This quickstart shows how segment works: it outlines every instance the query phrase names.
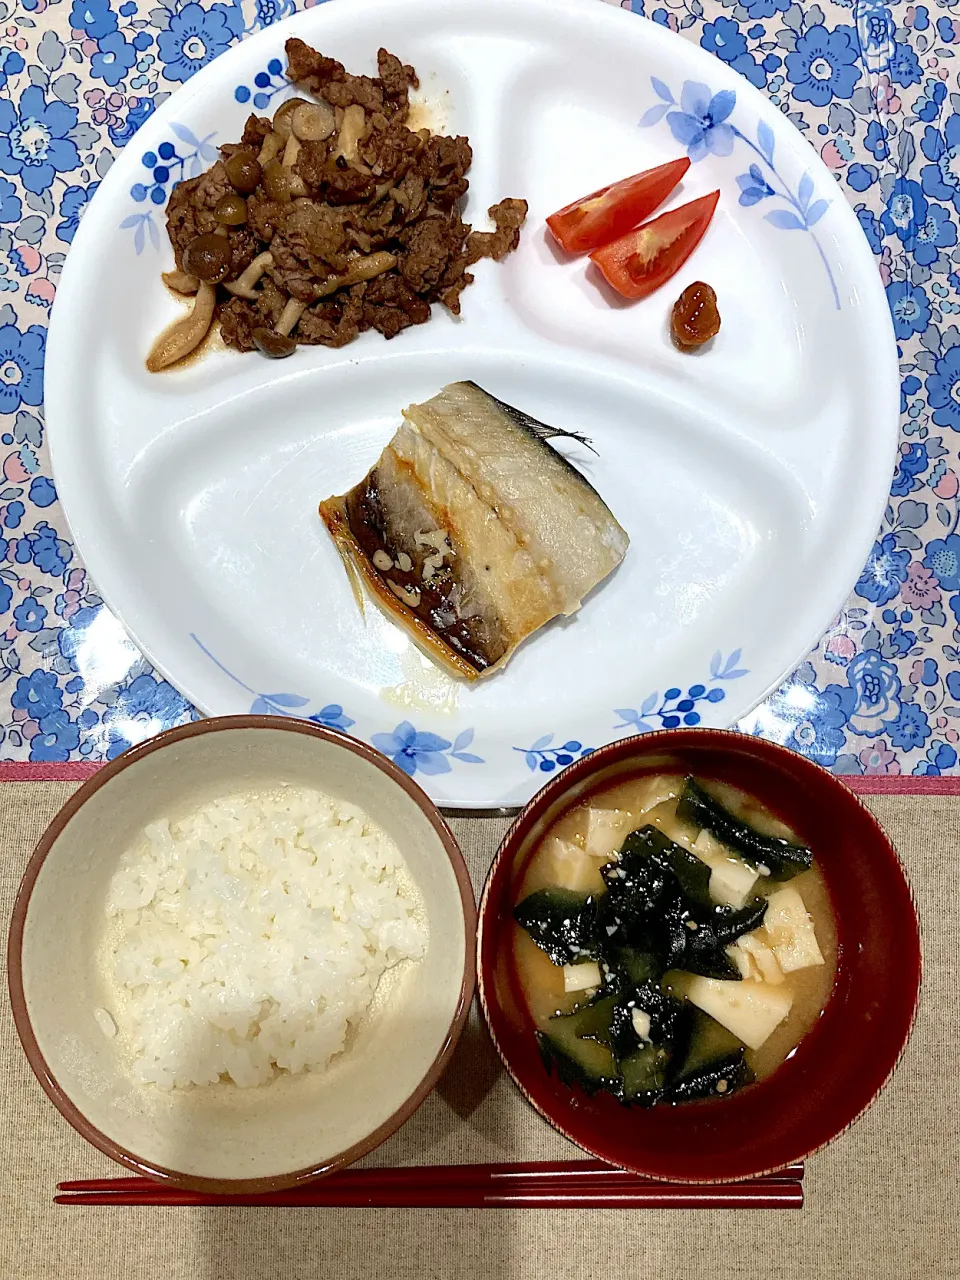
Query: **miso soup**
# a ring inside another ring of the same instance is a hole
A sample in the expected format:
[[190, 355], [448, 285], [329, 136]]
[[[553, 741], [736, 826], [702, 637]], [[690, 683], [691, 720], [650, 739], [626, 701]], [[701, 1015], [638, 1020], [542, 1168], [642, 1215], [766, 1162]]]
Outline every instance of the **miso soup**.
[[568, 813], [547, 832], [529, 864], [515, 910], [517, 966], [545, 1059], [567, 1083], [612, 1093], [626, 1104], [676, 1103], [726, 1095], [776, 1071], [818, 1019], [832, 991], [836, 965], [836, 929], [828, 892], [810, 850], [757, 800], [722, 783], [674, 775], [654, 775], [615, 786]]

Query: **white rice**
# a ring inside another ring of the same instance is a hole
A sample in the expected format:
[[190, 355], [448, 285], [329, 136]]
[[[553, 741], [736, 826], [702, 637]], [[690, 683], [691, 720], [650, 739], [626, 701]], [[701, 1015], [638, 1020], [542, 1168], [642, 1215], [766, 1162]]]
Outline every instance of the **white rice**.
[[313, 791], [284, 787], [270, 794], [232, 796], [214, 801], [174, 824], [162, 820], [146, 828], [144, 842], [125, 856], [109, 887], [106, 911], [112, 922], [109, 968], [124, 996], [112, 1014], [132, 1055], [134, 1078], [166, 1089], [214, 1083], [226, 1076], [242, 1088], [268, 1082], [278, 1069], [292, 1073], [322, 1069], [345, 1045], [349, 1030], [368, 1012], [382, 974], [400, 961], [420, 958], [426, 950], [426, 934], [415, 888], [395, 843], [357, 808]]

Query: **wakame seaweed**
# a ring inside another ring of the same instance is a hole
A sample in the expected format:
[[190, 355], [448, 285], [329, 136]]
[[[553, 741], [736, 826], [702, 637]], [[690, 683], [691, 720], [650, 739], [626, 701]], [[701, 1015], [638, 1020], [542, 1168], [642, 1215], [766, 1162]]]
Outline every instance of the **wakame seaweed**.
[[596, 904], [593, 897], [562, 888], [546, 888], [534, 892], [517, 905], [514, 911], [514, 919], [549, 957], [554, 964], [565, 965], [596, 958]]
[[724, 946], [732, 944], [740, 937], [761, 927], [766, 914], [768, 904], [766, 899], [757, 898], [739, 910], [731, 908], [717, 908], [709, 921], [719, 943]]
[[666, 869], [650, 856], [650, 847], [646, 842], [634, 841], [634, 836], [639, 836], [639, 832], [628, 837], [618, 861], [611, 862], [601, 868], [601, 874], [613, 901], [634, 912], [645, 913], [656, 911], [670, 894], [672, 875], [671, 869]]
[[589, 1094], [601, 1090], [617, 1094], [619, 1087], [619, 1075], [616, 1062], [609, 1047], [597, 1041], [566, 1034], [566, 1028], [551, 1028], [550, 1032], [537, 1032], [537, 1039], [541, 1055], [548, 1070], [553, 1066], [562, 1082], [569, 1086], [577, 1085]]
[[781, 837], [770, 836], [757, 831], [727, 809], [693, 778], [687, 777], [677, 811], [678, 818], [702, 830], [706, 830], [719, 841], [755, 866], [765, 866], [776, 879], [785, 880], [810, 868], [814, 859], [809, 848]]
[[610, 944], [609, 940], [601, 949], [600, 967], [605, 991], [616, 992], [652, 980], [658, 982], [666, 970], [662, 957], [652, 950], [623, 943]]
[[667, 1099], [675, 1103], [728, 1094], [754, 1081], [754, 1075], [745, 1059], [745, 1048], [741, 1048], [705, 1063], [675, 1079], [669, 1086], [666, 1092]]
[[541, 1053], [548, 1065], [552, 1062], [556, 1064], [559, 1077], [566, 1083], [579, 1083], [589, 1094], [600, 1088], [610, 1092], [617, 1092], [619, 1075], [613, 1048], [615, 1033], [613, 1029], [614, 1013], [617, 1002], [616, 996], [599, 994], [578, 1006], [568, 1014], [555, 1015], [538, 1037]]
[[636, 855], [651, 859], [656, 866], [671, 873], [676, 879], [685, 895], [695, 902], [705, 905], [713, 905], [709, 894], [710, 868], [699, 858], [671, 840], [656, 826], [649, 824], [628, 835], [621, 851], [621, 862]]
[[[566, 1014], [555, 1015], [537, 1037], [546, 1065], [554, 1065], [561, 1080], [579, 1085], [589, 1093], [601, 1090], [615, 1094], [622, 1102], [653, 1105], [662, 1093], [674, 1055], [673, 1046], [677, 1039], [686, 1048], [688, 1011], [683, 1002], [661, 991], [658, 985], [650, 981], [618, 995], [599, 993]], [[645, 1013], [650, 1023], [645, 1034], [640, 1034], [634, 1021], [634, 1011]]]
[[662, 1046], [649, 1043], [643, 1045], [619, 1063], [619, 1087], [616, 1095], [626, 1104], [636, 1103], [645, 1106], [655, 1105], [662, 1096], [670, 1059], [669, 1052]]
[[[598, 962], [601, 982], [572, 1011], [555, 1014], [537, 1035], [544, 1062], [565, 1083], [591, 1093], [604, 1090], [628, 1105], [648, 1106], [722, 1096], [753, 1081], [744, 1046], [735, 1036], [701, 1042], [701, 1024], [713, 1019], [661, 987], [666, 973], [673, 970], [723, 981], [742, 981], [741, 972], [726, 953], [729, 946], [762, 926], [769, 904], [760, 895], [738, 908], [717, 904], [709, 895], [711, 867], [650, 822], [627, 835], [618, 854], [599, 870], [606, 890], [590, 895], [561, 888], [540, 889], [516, 906], [513, 917], [556, 966], [574, 965], [589, 960]], [[737, 819], [691, 778], [686, 780], [678, 816], [709, 832], [730, 849], [767, 868], [775, 879], [788, 878], [811, 864], [809, 850], [798, 844], [761, 834]]]
[[703, 976], [723, 980], [740, 980], [741, 974], [726, 954], [725, 945], [719, 939], [711, 922], [699, 922], [688, 915], [684, 921], [685, 946], [681, 957], [672, 967]]
[[672, 1047], [680, 1034], [687, 1007], [684, 1002], [665, 992], [655, 982], [647, 982], [637, 986], [621, 1004], [631, 1012], [635, 1009], [644, 1012], [650, 1019], [649, 1038], [658, 1043]]
[[[708, 895], [710, 868], [650, 824], [627, 836], [618, 859], [601, 868], [607, 891], [594, 897], [561, 888], [541, 889], [525, 898], [514, 911], [514, 918], [556, 965], [567, 965], [590, 959], [600, 961], [606, 991], [615, 991], [675, 968], [718, 979], [739, 980], [741, 975], [726, 954], [725, 947], [749, 928], [751, 920], [761, 919], [765, 905], [734, 913], [714, 905]], [[626, 972], [620, 970], [620, 957], [629, 962]]]

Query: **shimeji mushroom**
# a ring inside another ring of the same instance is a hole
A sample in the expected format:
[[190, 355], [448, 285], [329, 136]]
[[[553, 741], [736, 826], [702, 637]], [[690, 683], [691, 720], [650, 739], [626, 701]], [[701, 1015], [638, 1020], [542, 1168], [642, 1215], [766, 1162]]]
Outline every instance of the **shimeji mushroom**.
[[303, 102], [297, 105], [291, 116], [291, 126], [293, 135], [301, 141], [322, 141], [331, 136], [336, 128], [334, 109], [326, 102], [309, 103]]
[[387, 251], [378, 251], [348, 263], [347, 270], [342, 274], [328, 278], [316, 291], [317, 298], [328, 296], [341, 288], [372, 279], [396, 266], [397, 258]]
[[262, 181], [264, 189], [269, 198], [283, 204], [289, 204], [292, 198], [306, 196], [306, 186], [302, 178], [285, 165], [283, 161], [273, 160], [264, 166]]
[[186, 295], [196, 294], [200, 283], [197, 277], [187, 272], [176, 269], [172, 271], [162, 273], [161, 278], [166, 286], [179, 294]]
[[289, 297], [273, 329], [259, 327], [253, 330], [252, 338], [258, 350], [263, 354], [274, 359], [287, 357], [293, 353], [297, 345], [296, 340], [289, 336], [305, 310], [306, 304], [294, 298]]
[[355, 104], [345, 108], [343, 115], [343, 119], [337, 139], [336, 147], [332, 154], [333, 160], [340, 156], [349, 162], [356, 160], [359, 144], [366, 130], [366, 117], [363, 107]]
[[157, 372], [174, 364], [196, 349], [209, 330], [214, 314], [216, 291], [214, 285], [201, 280], [191, 312], [168, 327], [155, 342], [146, 361], [148, 371]]
[[292, 132], [292, 118], [294, 113], [300, 106], [310, 106], [306, 99], [295, 97], [284, 102], [275, 112], [272, 123], [273, 130], [284, 144], [290, 137]]
[[261, 354], [274, 359], [287, 357], [293, 354], [297, 346], [296, 340], [266, 327], [257, 327], [252, 332], [252, 340]]
[[259, 162], [246, 151], [238, 151], [227, 159], [224, 164], [226, 175], [236, 191], [243, 195], [250, 195], [259, 184], [261, 179], [261, 168]]
[[243, 225], [247, 221], [248, 213], [246, 200], [239, 193], [233, 192], [222, 197], [217, 204], [214, 211], [214, 215], [218, 223], [222, 226], [231, 227]]
[[282, 161], [283, 168], [292, 168], [296, 161], [301, 147], [301, 142], [295, 135], [291, 134], [285, 145]]
[[241, 274], [235, 281], [227, 283], [224, 287], [233, 295], [251, 301], [256, 301], [258, 295], [254, 288], [268, 267], [273, 266], [274, 260], [271, 252], [265, 251], [253, 259]]
[[222, 234], [215, 232], [201, 235], [192, 240], [183, 251], [182, 260], [183, 269], [200, 280], [215, 284], [224, 279], [230, 271], [232, 264], [232, 253], [225, 229]]
[[286, 303], [274, 327], [274, 331], [283, 336], [289, 335], [297, 324], [307, 304], [294, 298], [289, 298]]
[[263, 140], [260, 151], [257, 157], [257, 161], [261, 168], [265, 167], [268, 163], [275, 159], [281, 150], [282, 140], [277, 133], [270, 131]]
[[[254, 343], [261, 353], [271, 358], [284, 358], [292, 354], [298, 343], [290, 336], [306, 308], [306, 303], [289, 297], [275, 325], [271, 328], [264, 326], [256, 328], [251, 335]], [[327, 296], [341, 288], [367, 280], [393, 268], [397, 257], [383, 250], [355, 260], [349, 264], [345, 273], [329, 278], [317, 291], [317, 298]], [[268, 250], [253, 260], [238, 280], [224, 286], [235, 295], [252, 301], [258, 298], [253, 286], [268, 267], [273, 264], [273, 256]]]

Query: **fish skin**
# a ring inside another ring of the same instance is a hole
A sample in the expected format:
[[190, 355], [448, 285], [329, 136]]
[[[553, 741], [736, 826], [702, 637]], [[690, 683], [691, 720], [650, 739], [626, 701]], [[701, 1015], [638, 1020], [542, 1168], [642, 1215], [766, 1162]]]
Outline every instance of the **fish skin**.
[[[344, 558], [356, 567], [379, 604], [442, 666], [458, 677], [474, 680], [504, 666], [520, 643], [555, 616], [576, 612], [583, 597], [618, 565], [628, 547], [628, 537], [593, 487], [572, 464], [545, 441], [548, 434], [562, 434], [489, 395], [472, 382], [451, 384], [429, 401], [405, 409], [403, 423], [369, 474], [347, 494], [321, 502], [320, 513]], [[448, 536], [438, 570], [435, 548], [424, 542], [440, 531]], [[392, 568], [379, 570], [372, 561], [377, 550], [391, 556]], [[405, 593], [401, 601], [390, 583]], [[399, 569], [409, 556], [410, 570]]]
[[331, 497], [320, 504], [320, 514], [345, 562], [355, 567], [376, 602], [390, 618], [405, 628], [425, 653], [451, 675], [470, 681], [476, 681], [484, 672], [452, 649], [426, 621], [400, 603], [363, 551], [351, 529], [346, 513], [344, 496]]

